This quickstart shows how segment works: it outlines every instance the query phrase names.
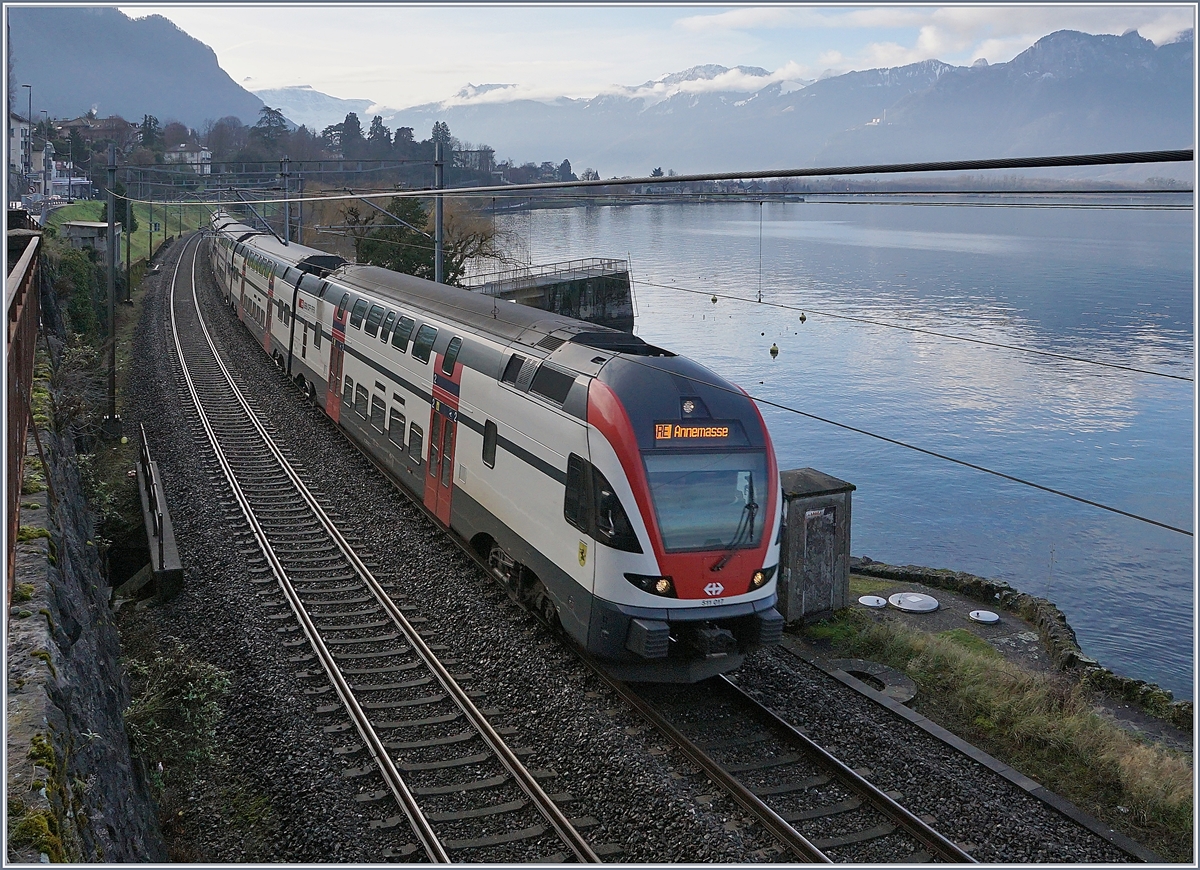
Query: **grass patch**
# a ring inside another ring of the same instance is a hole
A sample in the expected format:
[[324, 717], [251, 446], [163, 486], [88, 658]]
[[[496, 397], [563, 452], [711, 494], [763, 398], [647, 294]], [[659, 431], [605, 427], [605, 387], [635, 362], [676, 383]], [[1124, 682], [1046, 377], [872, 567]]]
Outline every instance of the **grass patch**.
[[[47, 224], [57, 229], [66, 221], [99, 221], [103, 206], [103, 201], [79, 201], [51, 211]], [[151, 208], [147, 205], [135, 203], [133, 209], [139, 229], [129, 236], [131, 262], [148, 257], [151, 238]], [[166, 207], [157, 204], [153, 209], [153, 218], [160, 223], [161, 229], [153, 234], [154, 249], [157, 251], [166, 236], [179, 237], [180, 209], [173, 205]], [[208, 210], [201, 206], [184, 204], [182, 216], [182, 227], [184, 232], [194, 230], [208, 219]], [[118, 256], [123, 266], [125, 259], [125, 238], [122, 234]], [[115, 216], [121, 224], [125, 214], [124, 204], [118, 204]]]
[[964, 628], [957, 628], [938, 633], [938, 637], [944, 638], [972, 653], [981, 656], [991, 658], [1002, 658], [999, 652], [983, 638]]
[[[221, 715], [219, 702], [230, 687], [228, 674], [215, 666], [192, 658], [186, 646], [172, 638], [167, 638], [163, 648], [148, 659], [130, 659], [126, 663], [133, 698], [125, 714], [125, 723], [132, 749], [155, 774], [152, 778], [160, 789], [187, 780], [212, 760], [217, 723]], [[156, 775], [161, 763], [162, 775]]]
[[1094, 712], [1087, 689], [1054, 676], [1034, 673], [1004, 659], [984, 641], [961, 628], [935, 635], [910, 629], [891, 621], [875, 622], [860, 611], [848, 610], [834, 619], [804, 629], [805, 636], [829, 644], [838, 655], [876, 660], [906, 673], [920, 688], [916, 704], [921, 712], [984, 749], [1134, 839], [1148, 846], [1169, 861], [1192, 861], [1193, 771], [1188, 757], [1158, 745], [1148, 745]]
[[34, 595], [35, 589], [34, 585], [30, 583], [21, 583], [15, 585], [12, 600], [15, 603], [22, 603], [30, 601]]
[[853, 599], [866, 595], [881, 595], [886, 591], [896, 588], [900, 585], [897, 581], [881, 578], [850, 574], [850, 594]]

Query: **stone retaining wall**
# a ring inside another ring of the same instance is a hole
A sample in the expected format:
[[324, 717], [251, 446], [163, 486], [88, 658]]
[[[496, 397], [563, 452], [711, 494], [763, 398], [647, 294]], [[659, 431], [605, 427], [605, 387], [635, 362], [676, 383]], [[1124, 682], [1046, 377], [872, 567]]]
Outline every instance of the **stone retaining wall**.
[[[120, 657], [119, 638], [109, 606], [109, 595], [89, 509], [83, 493], [72, 438], [58, 439], [46, 425], [54, 413], [34, 418], [46, 462], [44, 467], [32, 432], [29, 439], [16, 559], [15, 590], [8, 614], [6, 788], [9, 860], [20, 862], [165, 862], [168, 856], [158, 825], [157, 810], [142, 772], [131, 757], [124, 719], [130, 696]], [[42, 284], [43, 329], [53, 357], [60, 353], [63, 323], [52, 286]]]
[[1170, 692], [1153, 684], [1119, 675], [1083, 654], [1064, 614], [1051, 601], [1021, 592], [1003, 581], [991, 580], [962, 572], [913, 566], [892, 566], [863, 557], [851, 558], [851, 571], [862, 575], [915, 583], [948, 590], [1007, 610], [1034, 624], [1059, 668], [1078, 672], [1085, 683], [1113, 697], [1135, 705], [1145, 712], [1189, 733], [1193, 730], [1193, 701], [1174, 701]]
[[[164, 861], [168, 857], [158, 827], [157, 812], [142, 775], [131, 759], [123, 716], [130, 698], [120, 659], [119, 643], [85, 500], [81, 494], [72, 448], [43, 431], [40, 436], [47, 452], [49, 492], [23, 496], [22, 524], [26, 541], [18, 544], [17, 597], [9, 616], [7, 690], [7, 802], [9, 810], [9, 854], [25, 861], [120, 862]], [[36, 451], [27, 463], [40, 469]]]

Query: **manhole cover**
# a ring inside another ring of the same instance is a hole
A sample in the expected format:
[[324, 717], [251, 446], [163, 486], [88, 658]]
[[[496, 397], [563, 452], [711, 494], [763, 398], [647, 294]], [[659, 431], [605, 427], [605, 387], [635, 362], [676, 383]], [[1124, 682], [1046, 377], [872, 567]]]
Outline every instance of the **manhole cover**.
[[933, 597], [919, 593], [912, 593], [907, 592], [893, 594], [888, 600], [891, 605], [905, 612], [921, 613], [930, 612], [937, 609], [939, 605], [938, 601]]
[[859, 598], [858, 602], [866, 607], [875, 608], [881, 608], [887, 606], [887, 600], [879, 596], [871, 595], [866, 595]]
[[970, 619], [976, 622], [984, 624], [993, 624], [998, 622], [1000, 618], [996, 613], [985, 610], [974, 610], [968, 614]]

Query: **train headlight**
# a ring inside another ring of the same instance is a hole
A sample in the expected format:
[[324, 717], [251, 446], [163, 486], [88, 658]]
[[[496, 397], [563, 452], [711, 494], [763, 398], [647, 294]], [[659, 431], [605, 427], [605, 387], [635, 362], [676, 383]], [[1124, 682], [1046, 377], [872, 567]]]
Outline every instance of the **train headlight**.
[[750, 581], [750, 589], [752, 590], [760, 588], [768, 582], [775, 574], [777, 566], [770, 566], [754, 572]]
[[625, 577], [629, 582], [648, 593], [664, 597], [677, 597], [674, 587], [673, 578], [669, 576], [645, 575], [630, 573], [624, 573]]

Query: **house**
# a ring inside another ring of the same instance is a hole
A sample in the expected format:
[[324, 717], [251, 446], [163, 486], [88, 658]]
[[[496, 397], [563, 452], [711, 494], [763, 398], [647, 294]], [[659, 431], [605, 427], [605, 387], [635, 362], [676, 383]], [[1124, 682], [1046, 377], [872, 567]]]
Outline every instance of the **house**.
[[85, 143], [92, 144], [98, 141], [112, 140], [122, 150], [135, 143], [140, 137], [139, 128], [136, 123], [129, 122], [116, 114], [104, 119], [90, 116], [84, 116], [59, 123], [55, 127], [63, 138], [68, 138], [72, 131], [77, 131]]
[[8, 162], [9, 170], [23, 175], [30, 163], [31, 125], [26, 119], [14, 113], [9, 112], [9, 139]]
[[186, 164], [198, 175], [211, 175], [212, 152], [206, 146], [191, 145], [184, 143], [165, 149], [163, 156], [164, 163]]
[[[64, 221], [59, 228], [59, 232], [65, 235], [75, 249], [91, 248], [102, 252], [106, 250], [108, 226], [106, 222], [90, 221]], [[121, 223], [116, 223], [115, 228], [116, 242], [119, 247], [122, 228]]]

